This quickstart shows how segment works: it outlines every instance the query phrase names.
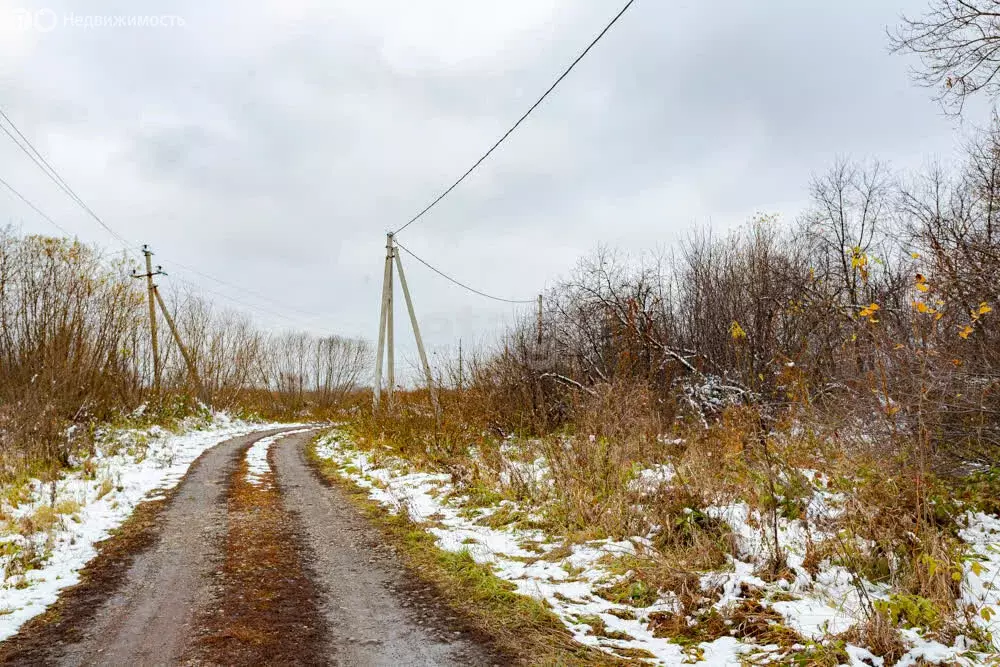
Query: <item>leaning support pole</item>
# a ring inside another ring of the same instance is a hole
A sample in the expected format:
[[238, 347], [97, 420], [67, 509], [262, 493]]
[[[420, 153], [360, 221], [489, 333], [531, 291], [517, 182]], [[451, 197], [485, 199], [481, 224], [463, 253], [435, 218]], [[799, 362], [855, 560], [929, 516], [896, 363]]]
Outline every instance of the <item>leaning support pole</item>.
[[388, 305], [390, 299], [391, 283], [391, 235], [387, 235], [387, 250], [384, 268], [383, 287], [380, 306], [380, 320], [378, 338], [375, 374], [373, 389], [373, 407], [376, 411], [380, 408], [381, 395], [383, 362], [385, 350]]
[[180, 336], [173, 319], [164, 301], [157, 288], [154, 286], [153, 291], [165, 319], [169, 327], [180, 350], [189, 372], [195, 384], [199, 398], [203, 401], [207, 401], [207, 396], [193, 360], [190, 355]]
[[431, 399], [436, 415], [440, 418], [440, 406], [431, 371], [426, 354], [412, 302], [406, 281], [400, 258], [398, 252], [395, 255], [395, 262], [399, 275], [400, 282], [407, 307], [420, 358], [430, 393]]

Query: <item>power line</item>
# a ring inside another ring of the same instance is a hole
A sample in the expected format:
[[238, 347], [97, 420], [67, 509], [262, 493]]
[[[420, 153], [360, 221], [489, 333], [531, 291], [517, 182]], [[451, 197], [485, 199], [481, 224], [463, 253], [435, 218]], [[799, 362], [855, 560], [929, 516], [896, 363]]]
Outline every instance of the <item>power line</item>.
[[24, 203], [36, 212], [40, 216], [68, 236], [74, 236], [70, 232], [57, 223], [34, 204], [19, 192], [4, 179], [0, 177], [0, 182], [3, 186]]
[[473, 164], [465, 173], [418, 214], [392, 234], [397, 235], [422, 217], [447, 196], [490, 156], [555, 89], [561, 82], [618, 21], [633, 4], [636, 0], [629, 0], [625, 5], [545, 92], [488, 151]]
[[[178, 277], [177, 280], [194, 289], [203, 291], [216, 296], [230, 301], [251, 311], [261, 312], [284, 319], [290, 322], [300, 324], [300, 320], [282, 313], [252, 305], [224, 293], [206, 288], [184, 278]], [[64, 234], [70, 237], [74, 235], [48, 215], [0, 176], [0, 184], [37, 214]], [[293, 308], [292, 309], [311, 318], [321, 318], [321, 315]], [[223, 284], [255, 294], [251, 291], [228, 283]], [[182, 267], [205, 277], [210, 277], [187, 267]], [[259, 294], [259, 298], [267, 298]], [[183, 265], [173, 263], [177, 266]]]
[[[70, 190], [69, 186], [58, 174], [45, 158], [34, 147], [29, 140], [19, 129], [0, 107], [0, 115], [14, 130], [20, 138], [34, 153], [51, 173], [66, 190]], [[11, 136], [9, 132], [4, 128], [5, 133], [9, 136]]]
[[79, 206], [92, 217], [95, 221], [128, 249], [133, 249], [126, 240], [106, 223], [83, 201], [25, 136], [1, 108], [0, 115], [25, 143], [23, 144], [5, 127], [0, 123], [0, 128], [39, 168], [53, 182]]
[[[23, 144], [0, 122], [0, 128], [57, 186], [113, 236], [127, 249], [138, 250], [136, 246], [130, 246], [126, 240], [102, 220], [75, 192], [36, 148], [4, 111], [0, 107], [0, 116], [5, 120], [24, 143]], [[293, 310], [312, 317], [320, 317], [320, 315], [289, 306], [277, 300], [218, 278], [178, 262], [167, 262], [170, 264], [222, 285], [245, 293], [256, 298]], [[31, 204], [25, 200], [33, 208], [51, 222], [55, 223]]]
[[263, 294], [230, 282], [214, 277], [199, 270], [176, 261], [171, 260], [166, 262], [167, 266], [173, 266], [207, 279], [229, 288], [239, 291], [256, 298], [299, 313], [305, 316], [319, 318], [325, 316], [318, 313], [304, 310], [267, 296]]
[[535, 299], [523, 300], [516, 300], [503, 298], [494, 296], [473, 288], [444, 273], [416, 255], [396, 240], [395, 245], [403, 250], [419, 262], [434, 272], [458, 286], [471, 292], [489, 299], [501, 302], [516, 304], [520, 304], [535, 303]]
[[[281, 313], [249, 304], [236, 298], [221, 292], [204, 287], [184, 278], [178, 277], [177, 281], [196, 291], [201, 291], [229, 301], [252, 311], [268, 314], [298, 325], [302, 325], [302, 319], [292, 317], [286, 314]], [[316, 319], [323, 316], [315, 315]]]

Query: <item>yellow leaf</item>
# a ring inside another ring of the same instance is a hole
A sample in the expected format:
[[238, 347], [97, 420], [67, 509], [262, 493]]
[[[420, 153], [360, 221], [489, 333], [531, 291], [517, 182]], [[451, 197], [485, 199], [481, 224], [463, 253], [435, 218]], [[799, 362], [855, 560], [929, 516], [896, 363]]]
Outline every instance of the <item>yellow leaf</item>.
[[978, 314], [983, 315], [992, 312], [992, 308], [985, 302], [984, 302], [979, 305]]
[[963, 339], [967, 339], [974, 331], [972, 327], [967, 325], [960, 331], [958, 335]]
[[729, 331], [733, 339], [737, 339], [746, 338], [747, 336], [745, 331], [738, 322], [734, 320], [731, 324]]
[[913, 252], [912, 251], [911, 256], [913, 259], [917, 259], [920, 257], [919, 253], [915, 252]]
[[880, 309], [879, 304], [873, 303], [860, 311], [859, 314], [860, 317], [870, 317], [876, 313]]
[[972, 561], [970, 568], [976, 576], [980, 576], [984, 569], [982, 565], [977, 561]]
[[987, 622], [990, 622], [992, 617], [995, 613], [991, 607], [984, 607], [980, 612], [981, 617]]
[[925, 293], [929, 291], [929, 286], [925, 283], [919, 283], [916, 285], [916, 289], [921, 292]]

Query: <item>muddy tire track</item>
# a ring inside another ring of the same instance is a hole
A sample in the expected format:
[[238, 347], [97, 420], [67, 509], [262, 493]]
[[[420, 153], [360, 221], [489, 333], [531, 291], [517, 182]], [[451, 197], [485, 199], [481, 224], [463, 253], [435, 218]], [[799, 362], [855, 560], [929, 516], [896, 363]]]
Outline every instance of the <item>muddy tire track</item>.
[[328, 649], [336, 664], [353, 666], [398, 665], [492, 665], [504, 662], [463, 628], [454, 614], [402, 565], [398, 556], [384, 543], [382, 533], [361, 515], [340, 490], [325, 483], [306, 460], [305, 451], [312, 437], [307, 434], [287, 437], [271, 447], [274, 466], [287, 511], [295, 517], [299, 531], [315, 556], [311, 569], [322, 593], [322, 610], [329, 630]]
[[148, 502], [140, 506], [118, 534], [101, 544], [98, 555], [83, 571], [81, 584], [67, 590], [48, 613], [28, 623], [19, 634], [0, 645], [0, 664], [65, 665], [137, 665], [177, 663], [187, 645], [197, 607], [210, 598], [211, 575], [220, 559], [226, 525], [224, 491], [239, 454], [255, 440], [289, 429], [273, 429], [224, 441], [204, 453], [193, 463], [184, 479], [164, 501]]
[[294, 530], [295, 526], [281, 499], [273, 473], [264, 474], [252, 483], [247, 477], [248, 463], [244, 455], [232, 476], [227, 497], [228, 524], [225, 561], [216, 578], [216, 596], [210, 607], [200, 612], [198, 623], [200, 634], [182, 662], [188, 664], [245, 666], [271, 664], [312, 666], [328, 664], [329, 658], [324, 639], [326, 632], [325, 618], [319, 611], [319, 590], [304, 567], [311, 555]]

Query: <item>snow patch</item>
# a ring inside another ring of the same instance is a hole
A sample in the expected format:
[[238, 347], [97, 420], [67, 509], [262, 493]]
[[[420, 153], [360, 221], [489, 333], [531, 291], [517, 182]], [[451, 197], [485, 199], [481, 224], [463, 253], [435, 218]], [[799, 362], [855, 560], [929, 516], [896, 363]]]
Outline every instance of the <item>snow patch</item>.
[[[777, 646], [760, 646], [729, 636], [685, 649], [649, 631], [650, 614], [678, 609], [672, 593], [661, 595], [651, 607], [638, 608], [600, 598], [599, 591], [628, 577], [607, 571], [606, 558], [639, 553], [649, 544], [648, 536], [619, 541], [603, 540], [574, 545], [557, 552], [562, 543], [541, 531], [515, 524], [491, 529], [488, 519], [505, 510], [530, 518], [534, 509], [506, 500], [490, 508], [462, 507], [462, 498], [448, 475], [413, 471], [406, 461], [382, 458], [376, 466], [369, 454], [355, 449], [342, 434], [334, 433], [318, 441], [317, 455], [338, 464], [341, 474], [368, 491], [370, 497], [394, 513], [405, 512], [434, 536], [438, 547], [451, 552], [467, 552], [478, 563], [489, 564], [497, 576], [514, 584], [519, 593], [547, 602], [578, 642], [612, 653], [621, 648], [649, 651], [652, 664], [677, 665], [692, 662], [703, 665], [782, 664], [788, 654]], [[829, 491], [830, 482], [818, 471], [799, 470], [811, 489], [803, 505], [805, 519], [777, 518], [778, 541], [792, 577], [768, 583], [755, 574], [773, 557], [772, 523], [743, 502], [707, 507], [706, 514], [729, 525], [736, 539], [739, 557], [730, 559], [731, 569], [707, 573], [700, 578], [703, 590], [721, 590], [721, 598], [713, 605], [718, 609], [741, 602], [744, 583], [764, 591], [765, 602], [806, 639], [824, 641], [866, 619], [861, 594], [873, 600], [888, 599], [888, 587], [856, 579], [846, 568], [824, 560], [812, 571], [805, 567], [809, 546], [834, 537], [820, 528], [844, 511], [845, 495]], [[979, 565], [966, 567], [964, 600], [979, 607], [992, 605], [1000, 614], [1000, 517], [970, 514], [962, 538], [970, 544]], [[983, 655], [972, 652], [970, 643], [961, 636], [951, 648], [923, 638], [915, 631], [903, 631], [908, 652], [899, 665], [916, 664], [922, 659], [942, 664], [983, 665]], [[507, 458], [500, 473], [507, 487], [547, 484], [548, 468], [544, 459], [527, 462]], [[632, 483], [635, 492], [653, 492], [672, 482], [675, 472], [669, 464], [637, 471]], [[850, 665], [881, 666], [885, 662], [862, 647], [847, 645]], [[592, 626], [597, 618], [612, 636], [595, 636]], [[983, 619], [984, 628], [998, 638], [996, 615], [990, 623]]]
[[[268, 426], [230, 419], [226, 414], [217, 414], [209, 426], [191, 421], [181, 426], [188, 431], [175, 435], [159, 427], [137, 430], [124, 430], [103, 434], [92, 461], [96, 472], [88, 477], [83, 471], [68, 473], [53, 484], [33, 480], [30, 485], [30, 499], [16, 508], [1, 507], [15, 522], [33, 516], [40, 510], [47, 512], [54, 494], [56, 508], [78, 508], [71, 513], [59, 515], [55, 530], [27, 535], [0, 533], [0, 623], [0, 641], [12, 637], [24, 623], [43, 612], [56, 601], [60, 591], [79, 582], [79, 572], [96, 554], [95, 544], [105, 539], [130, 516], [137, 505], [146, 500], [161, 498], [183, 478], [192, 462], [208, 449], [226, 439], [263, 429]], [[26, 573], [14, 561], [27, 560], [28, 554], [38, 554]]]
[[[649, 662], [661, 665], [679, 665], [687, 659], [682, 647], [664, 638], [655, 637], [648, 627], [648, 615], [657, 611], [673, 611], [674, 603], [668, 599], [643, 609], [609, 601], [597, 595], [600, 589], [621, 579], [605, 569], [602, 559], [637, 553], [647, 541], [644, 537], [618, 541], [607, 539], [570, 546], [567, 555], [552, 554], [560, 545], [540, 530], [513, 527], [491, 528], [479, 522], [504, 509], [521, 509], [509, 501], [473, 512], [459, 507], [449, 475], [410, 471], [404, 461], [383, 461], [376, 467], [368, 454], [352, 448], [341, 434], [334, 433], [318, 441], [317, 456], [335, 462], [344, 476], [368, 491], [370, 497], [395, 513], [406, 512], [412, 520], [422, 523], [435, 537], [438, 548], [453, 552], [467, 552], [476, 562], [490, 565], [497, 576], [514, 584], [519, 593], [547, 602], [578, 642], [609, 652], [619, 649], [639, 649], [648, 651], [655, 657]], [[732, 637], [701, 644], [705, 664], [715, 666], [740, 664], [740, 654], [761, 648], [744, 644]], [[596, 636], [584, 619], [597, 616], [618, 639]], [[539, 479], [545, 467], [535, 462], [517, 467], [525, 478]], [[613, 612], [624, 615], [635, 614], [635, 619], [622, 618]]]
[[250, 447], [246, 454], [247, 467], [246, 480], [250, 483], [260, 487], [264, 485], [264, 478], [272, 472], [268, 457], [269, 450], [272, 444], [288, 436], [313, 430], [314, 427], [305, 427], [271, 436], [259, 440]]

